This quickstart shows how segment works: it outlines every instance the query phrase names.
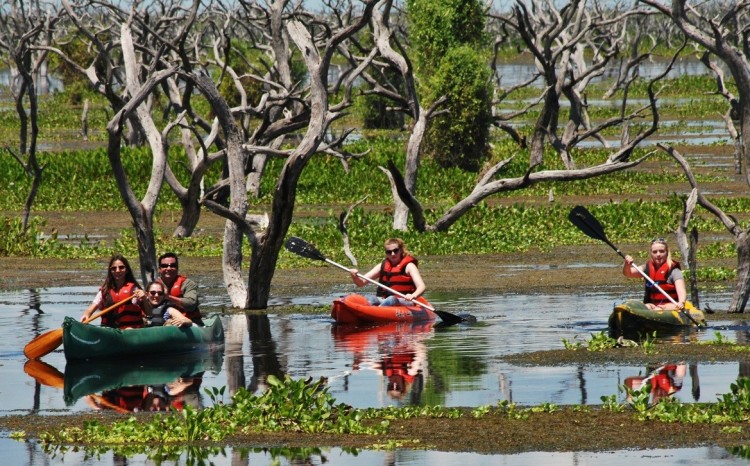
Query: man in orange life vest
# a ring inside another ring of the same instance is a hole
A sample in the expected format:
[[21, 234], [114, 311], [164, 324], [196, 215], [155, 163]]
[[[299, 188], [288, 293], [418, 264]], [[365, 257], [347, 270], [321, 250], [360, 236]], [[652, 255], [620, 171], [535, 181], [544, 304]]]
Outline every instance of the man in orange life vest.
[[[685, 281], [679, 262], [672, 260], [667, 243], [664, 238], [658, 238], [651, 241], [650, 252], [650, 259], [641, 269], [647, 275], [666, 293], [679, 305], [677, 306], [673, 303], [653, 285], [646, 280], [646, 287], [644, 301], [649, 308], [655, 310], [665, 310], [684, 309], [687, 296]], [[622, 273], [627, 277], [638, 278], [643, 277], [636, 268], [632, 256], [626, 255]]]
[[[405, 295], [405, 300], [394, 295], [379, 286], [375, 297], [368, 298], [371, 304], [390, 306], [398, 304], [407, 304], [423, 294], [426, 288], [417, 266], [418, 262], [416, 258], [410, 255], [406, 249], [403, 241], [399, 238], [391, 238], [385, 241], [385, 250], [386, 258], [382, 263], [377, 265], [363, 276], [372, 279], [376, 279], [384, 285]], [[354, 283], [359, 287], [363, 286], [369, 282], [357, 276], [358, 272], [355, 268], [350, 271]]]
[[166, 284], [168, 293], [166, 298], [169, 302], [170, 306], [179, 310], [181, 314], [175, 313], [167, 319], [166, 324], [181, 326], [193, 323], [199, 325], [203, 325], [202, 318], [198, 306], [197, 284], [192, 280], [183, 275], [179, 275], [178, 264], [178, 259], [175, 253], [168, 252], [161, 255], [158, 260], [159, 274], [162, 281]]

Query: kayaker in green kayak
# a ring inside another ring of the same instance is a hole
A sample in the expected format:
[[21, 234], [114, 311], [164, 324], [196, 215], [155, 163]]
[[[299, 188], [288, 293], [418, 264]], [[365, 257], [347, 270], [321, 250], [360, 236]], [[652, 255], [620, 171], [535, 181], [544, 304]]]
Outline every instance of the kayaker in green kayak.
[[[377, 280], [382, 284], [405, 295], [406, 299], [402, 299], [379, 287], [374, 297], [367, 297], [372, 305], [391, 306], [400, 304], [407, 305], [423, 294], [426, 288], [425, 284], [418, 269], [418, 260], [407, 251], [404, 242], [399, 238], [390, 238], [384, 242], [386, 259], [367, 272], [364, 276], [370, 279]], [[350, 269], [353, 282], [359, 287], [370, 283], [358, 276], [358, 270]]]
[[[668, 245], [664, 238], [657, 238], [651, 241], [650, 250], [650, 260], [640, 269], [647, 275], [679, 305], [677, 306], [672, 302], [653, 285], [646, 280], [644, 302], [649, 309], [656, 310], [665, 310], [684, 309], [687, 298], [686, 286], [679, 262], [672, 260]], [[635, 278], [642, 278], [641, 274], [633, 263], [633, 259], [630, 255], [626, 255], [623, 267], [623, 274], [628, 277]]]
[[179, 267], [177, 255], [172, 252], [167, 252], [158, 257], [158, 263], [160, 279], [165, 283], [167, 292], [166, 298], [171, 306], [178, 310], [194, 323], [198, 325], [203, 325], [202, 317], [199, 308], [197, 284], [186, 276], [179, 273]]
[[91, 304], [83, 313], [80, 320], [85, 322], [95, 310], [102, 310], [111, 306], [132, 296], [132, 300], [128, 301], [102, 316], [101, 325], [116, 328], [140, 328], [144, 326], [144, 315], [141, 304], [145, 297], [145, 293], [136, 280], [131, 267], [126, 258], [121, 255], [115, 255], [110, 259], [107, 271], [107, 276]]

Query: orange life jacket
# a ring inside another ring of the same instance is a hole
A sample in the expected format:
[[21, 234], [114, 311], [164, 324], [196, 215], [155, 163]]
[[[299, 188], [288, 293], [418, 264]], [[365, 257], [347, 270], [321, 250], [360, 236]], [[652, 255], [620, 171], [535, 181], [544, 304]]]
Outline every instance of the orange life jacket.
[[[131, 299], [122, 304], [122, 305], [102, 316], [102, 325], [115, 328], [140, 328], [144, 327], [144, 320], [145, 315], [141, 307], [137, 304], [133, 304]], [[136, 283], [125, 283], [119, 290], [110, 289], [108, 293], [103, 294], [99, 308], [103, 310], [113, 304], [132, 296], [137, 287]]]
[[[653, 262], [649, 260], [646, 265], [646, 273], [664, 292], [675, 300], [679, 299], [674, 283], [668, 283], [667, 280], [672, 270], [681, 268], [679, 262], [674, 261], [671, 268], [666, 262], [657, 269], [654, 268]], [[654, 286], [650, 282], [646, 281], [645, 286], [645, 293], [644, 302], [659, 304], [669, 301], [667, 297], [663, 294]]]
[[[173, 285], [169, 290], [169, 295], [176, 297], [182, 297], [182, 285], [187, 279], [187, 277], [183, 275], [178, 275]], [[192, 321], [199, 324], [202, 322], [202, 318], [200, 312], [197, 308], [192, 311], [187, 311], [181, 306], [177, 305], [174, 303], [170, 303], [170, 306], [174, 307], [187, 316]]]
[[[417, 267], [418, 261], [413, 256], [407, 255], [396, 265], [392, 266], [390, 261], [384, 260], [381, 266], [379, 278], [379, 282], [388, 287], [403, 294], [408, 294], [416, 291], [416, 286], [411, 277], [406, 272], [406, 268], [409, 263], [413, 263]], [[380, 287], [379, 286], [376, 295], [382, 297], [390, 296], [392, 293]]]
[[143, 386], [132, 386], [128, 387], [123, 387], [102, 393], [102, 397], [104, 399], [112, 404], [131, 412], [141, 410], [143, 406], [144, 394]]

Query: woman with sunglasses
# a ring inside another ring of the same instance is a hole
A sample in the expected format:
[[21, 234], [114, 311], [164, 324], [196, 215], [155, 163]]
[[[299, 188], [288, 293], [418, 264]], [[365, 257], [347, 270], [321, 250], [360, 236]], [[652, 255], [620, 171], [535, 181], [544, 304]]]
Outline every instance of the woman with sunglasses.
[[[423, 294], [426, 288], [417, 266], [419, 261], [406, 250], [404, 242], [399, 238], [391, 238], [385, 241], [385, 260], [364, 275], [370, 279], [376, 279], [384, 285], [405, 295], [405, 300], [393, 295], [383, 288], [378, 287], [375, 298], [367, 298], [372, 305], [392, 306], [400, 303], [406, 305]], [[357, 269], [350, 269], [352, 280], [360, 288], [369, 282], [359, 277]]]
[[86, 309], [81, 317], [81, 321], [86, 321], [95, 310], [103, 310], [131, 296], [132, 299], [103, 315], [101, 325], [116, 328], [140, 328], [144, 326], [144, 314], [140, 303], [144, 300], [145, 294], [135, 279], [131, 266], [125, 257], [121, 255], [114, 255], [110, 260], [106, 279], [90, 306]]
[[168, 312], [169, 304], [165, 299], [166, 287], [162, 281], [158, 279], [149, 283], [146, 288], [146, 299], [143, 304], [146, 315], [148, 326], [163, 326], [165, 322], [165, 316]]
[[[650, 252], [650, 260], [640, 269], [647, 275], [670, 297], [677, 302], [677, 306], [665, 295], [646, 280], [644, 302], [649, 309], [656, 310], [665, 310], [684, 309], [687, 298], [686, 286], [679, 262], [672, 260], [668, 245], [664, 238], [658, 238], [651, 241]], [[641, 278], [642, 276], [636, 267], [631, 256], [626, 255], [623, 270], [625, 276], [633, 278]]]

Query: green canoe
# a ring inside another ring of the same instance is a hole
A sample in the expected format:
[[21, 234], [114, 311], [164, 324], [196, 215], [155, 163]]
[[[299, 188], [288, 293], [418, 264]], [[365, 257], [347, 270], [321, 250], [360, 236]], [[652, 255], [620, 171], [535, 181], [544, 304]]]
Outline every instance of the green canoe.
[[101, 358], [110, 358], [190, 352], [200, 350], [209, 350], [219, 345], [223, 345], [224, 339], [223, 327], [218, 315], [203, 320], [206, 326], [177, 327], [171, 326], [151, 327], [140, 329], [128, 329], [122, 330], [94, 325], [84, 324], [73, 318], [67, 316], [63, 323], [63, 339], [64, 351], [67, 361], [90, 360]]
[[161, 355], [148, 359], [142, 359], [134, 361], [124, 360], [118, 360], [115, 365], [110, 361], [71, 361], [66, 364], [64, 376], [64, 400], [69, 406], [84, 396], [120, 388], [144, 385], [163, 385], [181, 378], [199, 377], [205, 372], [220, 373], [223, 362], [223, 352], [219, 349], [214, 351], [175, 355]]
[[694, 320], [702, 327], [707, 326], [703, 312], [693, 306], [690, 302], [686, 303], [685, 313], [689, 313], [693, 320], [679, 310], [651, 310], [642, 302], [638, 300], [630, 300], [616, 305], [608, 320], [610, 337], [617, 338], [624, 335], [626, 336], [656, 332], [677, 332], [696, 327]]

